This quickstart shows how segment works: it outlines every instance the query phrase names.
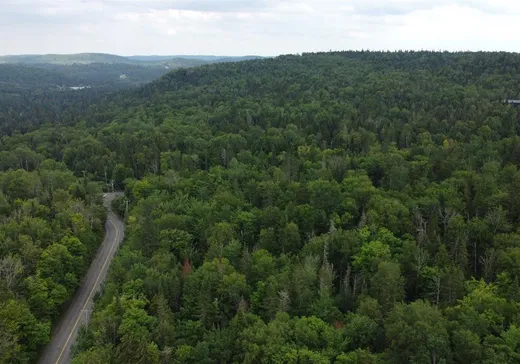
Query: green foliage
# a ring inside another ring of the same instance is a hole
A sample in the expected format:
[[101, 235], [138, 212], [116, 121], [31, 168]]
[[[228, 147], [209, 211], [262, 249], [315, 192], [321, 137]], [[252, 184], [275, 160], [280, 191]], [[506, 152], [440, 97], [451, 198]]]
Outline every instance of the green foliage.
[[396, 305], [385, 320], [385, 326], [389, 352], [391, 357], [395, 363], [409, 362], [412, 363], [431, 363], [446, 362], [451, 359], [451, 352], [449, 344], [449, 337], [446, 320], [437, 308], [424, 301], [416, 301], [408, 305], [402, 304]]
[[[0, 144], [0, 301], [21, 300], [37, 319], [51, 320], [77, 284], [95, 248], [96, 235], [101, 229], [97, 179], [109, 187], [124, 189], [129, 208], [126, 244], [113, 262], [106, 288], [98, 300], [90, 325], [79, 340], [77, 363], [86, 362], [89, 354], [99, 362], [247, 363], [300, 362], [381, 363], [513, 363], [518, 361], [520, 223], [520, 142], [517, 110], [502, 101], [520, 98], [520, 56], [507, 53], [367, 52], [316, 53], [174, 71], [136, 91], [115, 94], [100, 103], [94, 103], [77, 119], [63, 114], [63, 120], [36, 130], [4, 137]], [[29, 125], [40, 125], [28, 116]]]
[[35, 361], [39, 352], [50, 339], [50, 331], [52, 320], [58, 316], [64, 304], [74, 293], [101, 239], [105, 211], [99, 204], [99, 198], [89, 192], [78, 198], [67, 192], [79, 181], [61, 164], [46, 160], [34, 171], [19, 169], [0, 172], [0, 197], [4, 208], [0, 222], [0, 363], [23, 363]]

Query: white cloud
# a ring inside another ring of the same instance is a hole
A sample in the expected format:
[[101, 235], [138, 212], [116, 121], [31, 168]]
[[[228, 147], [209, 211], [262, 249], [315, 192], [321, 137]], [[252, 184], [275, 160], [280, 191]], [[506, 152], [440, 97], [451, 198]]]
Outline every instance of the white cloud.
[[306, 14], [314, 14], [315, 12], [314, 8], [309, 4], [307, 3], [302, 2], [298, 3], [286, 1], [280, 3], [272, 10], [275, 12], [288, 13], [292, 13], [299, 14], [297, 13]]
[[[515, 50], [514, 38], [520, 28], [519, 17], [504, 13], [490, 14], [483, 10], [466, 5], [450, 4], [427, 11], [418, 11], [401, 17], [402, 24], [396, 27], [396, 31], [402, 35], [401, 42], [408, 48], [427, 48], [456, 50], [460, 49], [465, 50], [476, 49], [487, 50], [508, 49]], [[391, 40], [387, 40], [387, 45], [390, 49]]]
[[508, 0], [199, 0], [0, 0], [0, 52], [4, 54], [23, 53], [65, 53], [93, 51], [127, 54], [252, 54], [271, 55], [335, 49], [400, 49], [501, 50], [520, 51], [516, 36], [520, 30], [520, 12], [515, 1]]

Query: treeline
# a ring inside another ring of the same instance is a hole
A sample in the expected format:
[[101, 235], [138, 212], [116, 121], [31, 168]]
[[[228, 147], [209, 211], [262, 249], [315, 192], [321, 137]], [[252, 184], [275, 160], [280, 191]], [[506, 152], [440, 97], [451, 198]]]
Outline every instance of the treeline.
[[1, 170], [13, 169], [23, 163], [30, 172], [45, 158], [60, 161], [76, 174], [124, 189], [130, 208], [127, 240], [113, 263], [109, 277], [90, 322], [79, 337], [74, 363], [280, 363], [517, 363], [520, 356], [519, 322], [520, 182], [520, 142], [517, 111], [502, 101], [518, 97], [520, 55], [504, 53], [338, 52], [215, 65], [176, 71], [138, 90], [119, 94], [91, 107], [76, 125], [63, 124], [1, 139]]

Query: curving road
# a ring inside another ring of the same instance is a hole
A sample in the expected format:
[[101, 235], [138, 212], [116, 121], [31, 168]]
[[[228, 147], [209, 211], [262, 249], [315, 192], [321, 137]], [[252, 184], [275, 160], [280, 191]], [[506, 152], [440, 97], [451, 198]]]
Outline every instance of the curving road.
[[71, 362], [70, 350], [76, 339], [79, 328], [88, 321], [93, 304], [93, 299], [95, 294], [100, 288], [107, 274], [110, 263], [113, 257], [124, 237], [124, 224], [118, 216], [113, 213], [110, 207], [111, 202], [119, 193], [109, 193], [104, 195], [104, 203], [108, 210], [107, 222], [105, 227], [106, 234], [103, 242], [85, 277], [70, 303], [66, 312], [61, 315], [53, 329], [51, 341], [44, 350], [41, 355], [39, 363], [44, 364], [65, 364]]

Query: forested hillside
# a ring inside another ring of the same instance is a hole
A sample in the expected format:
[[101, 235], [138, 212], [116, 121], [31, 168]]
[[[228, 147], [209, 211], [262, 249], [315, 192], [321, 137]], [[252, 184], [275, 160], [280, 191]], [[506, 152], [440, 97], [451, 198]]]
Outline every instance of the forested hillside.
[[136, 87], [150, 82], [164, 75], [173, 69], [194, 67], [209, 63], [234, 62], [254, 58], [253, 56], [243, 57], [210, 57], [186, 56], [189, 58], [175, 57], [125, 57], [108, 54], [83, 53], [66, 55], [34, 55], [0, 56], [0, 134], [11, 134], [16, 131], [25, 132], [36, 129], [42, 124], [77, 123], [77, 116], [86, 114], [89, 106], [106, 98], [113, 92]]
[[[65, 122], [0, 139], [1, 169], [9, 174], [25, 165], [26, 173], [40, 173], [39, 160], [51, 159], [65, 164], [77, 177], [100, 181], [125, 191], [125, 198], [114, 205], [126, 217], [128, 237], [111, 266], [109, 279], [75, 348], [74, 364], [113, 363], [515, 363], [520, 360], [520, 130], [518, 110], [504, 103], [507, 98], [520, 98], [520, 55], [508, 53], [338, 52], [213, 65], [175, 71], [137, 90], [116, 94], [90, 107], [75, 125]], [[6, 362], [22, 362], [8, 355]]]
[[165, 65], [147, 66], [140, 65], [99, 63], [65, 65], [57, 64], [4, 64], [0, 63], [0, 132], [10, 134], [16, 131], [26, 132], [37, 128], [44, 123], [55, 124], [64, 123], [75, 124], [77, 116], [85, 114], [89, 106], [104, 99], [111, 93], [116, 91], [135, 87], [145, 84], [162, 76], [170, 70], [170, 66]]

